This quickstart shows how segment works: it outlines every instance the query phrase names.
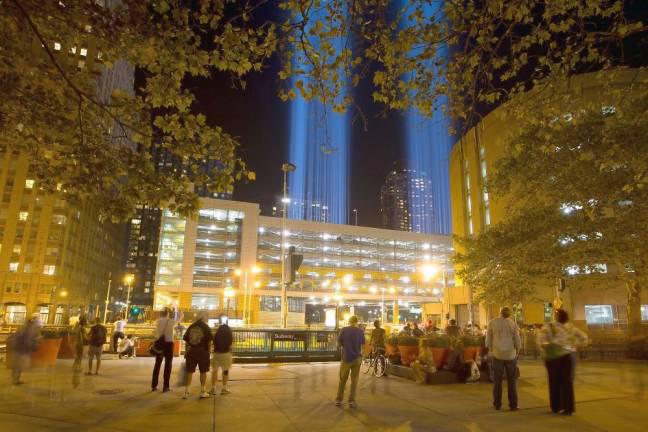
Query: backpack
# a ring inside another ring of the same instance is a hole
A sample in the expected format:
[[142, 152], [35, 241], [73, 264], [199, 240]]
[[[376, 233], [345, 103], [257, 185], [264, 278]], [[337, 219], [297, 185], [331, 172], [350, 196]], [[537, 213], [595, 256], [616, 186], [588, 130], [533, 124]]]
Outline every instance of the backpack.
[[184, 338], [187, 344], [193, 347], [200, 345], [205, 335], [204, 331], [202, 327], [198, 325], [192, 325], [187, 331]]
[[96, 325], [91, 328], [89, 344], [93, 346], [103, 346], [106, 341], [106, 336], [107, 332], [105, 327], [101, 325]]

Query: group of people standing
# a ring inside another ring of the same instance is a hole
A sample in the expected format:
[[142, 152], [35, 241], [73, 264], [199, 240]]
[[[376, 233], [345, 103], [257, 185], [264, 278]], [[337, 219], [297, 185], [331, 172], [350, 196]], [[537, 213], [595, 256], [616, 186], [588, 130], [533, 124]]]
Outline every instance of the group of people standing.
[[[548, 376], [550, 406], [553, 413], [557, 414], [572, 415], [575, 410], [574, 388], [575, 362], [577, 349], [587, 344], [587, 336], [580, 330], [569, 323], [569, 314], [565, 311], [559, 308], [555, 314], [555, 321], [547, 324], [541, 329], [538, 335], [538, 343], [541, 348]], [[502, 405], [502, 384], [506, 375], [509, 407], [512, 411], [519, 410], [517, 388], [517, 361], [521, 345], [520, 334], [517, 324], [510, 318], [511, 312], [507, 306], [500, 310], [500, 316], [489, 323], [486, 335], [486, 346], [492, 359], [492, 365], [494, 372], [493, 399], [493, 405], [496, 410], [500, 410]]]
[[[208, 316], [206, 312], [200, 312], [196, 321], [191, 324], [184, 333], [183, 338], [185, 345], [185, 366], [186, 370], [181, 372], [185, 388], [183, 398], [187, 399], [190, 395], [190, 390], [193, 374], [199, 369], [201, 389], [199, 397], [206, 398], [216, 393], [216, 385], [218, 381], [218, 369], [222, 369], [222, 384], [221, 395], [229, 394], [228, 381], [229, 373], [233, 360], [232, 349], [233, 335], [229, 326], [224, 321], [213, 334], [208, 324]], [[163, 382], [162, 392], [170, 392], [170, 378], [172, 369], [174, 342], [174, 330], [184, 315], [176, 310], [165, 309], [155, 324], [155, 346], [160, 348], [154, 351], [155, 361], [150, 389], [157, 392], [160, 370], [164, 361]], [[207, 374], [212, 366], [211, 390], [207, 392]], [[210, 352], [213, 345], [213, 353]]]

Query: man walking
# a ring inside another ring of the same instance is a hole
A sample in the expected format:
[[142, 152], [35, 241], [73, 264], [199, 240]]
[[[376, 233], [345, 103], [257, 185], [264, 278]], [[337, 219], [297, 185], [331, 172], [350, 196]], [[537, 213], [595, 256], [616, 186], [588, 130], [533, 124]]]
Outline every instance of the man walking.
[[508, 386], [507, 390], [509, 403], [509, 408], [513, 411], [518, 410], [518, 404], [516, 382], [517, 357], [521, 344], [518, 326], [514, 321], [510, 319], [511, 312], [508, 307], [503, 307], [500, 312], [501, 316], [493, 320], [489, 323], [486, 337], [486, 345], [493, 360], [494, 383], [493, 392], [493, 405], [496, 410], [501, 409], [502, 401], [502, 383], [505, 372]]
[[206, 312], [201, 311], [198, 316], [197, 320], [191, 324], [185, 333], [183, 339], [186, 344], [185, 361], [186, 359], [186, 375], [185, 392], [183, 398], [186, 399], [189, 397], [189, 390], [191, 385], [193, 374], [198, 366], [199, 370], [201, 387], [200, 398], [207, 398], [209, 395], [206, 390], [206, 378], [210, 363], [209, 352], [210, 343], [212, 339], [211, 331], [207, 323], [208, 317]]
[[41, 322], [38, 314], [34, 314], [23, 327], [22, 327], [7, 341], [13, 345], [12, 383], [15, 385], [25, 384], [20, 380], [22, 372], [29, 366], [32, 354], [38, 347], [38, 343], [40, 332]]
[[229, 376], [229, 370], [232, 365], [232, 357], [233, 357], [231, 348], [233, 340], [233, 335], [231, 329], [226, 322], [223, 322], [217, 330], [214, 336], [214, 353], [212, 359], [212, 388], [211, 393], [216, 394], [215, 386], [218, 380], [218, 369], [221, 368], [222, 372], [222, 380], [223, 386], [221, 391], [221, 395], [225, 395], [230, 393], [227, 383]]
[[162, 352], [155, 355], [155, 363], [153, 371], [151, 387], [152, 391], [156, 391], [157, 389], [159, 374], [162, 362], [164, 359], [164, 367], [163, 378], [164, 382], [162, 391], [166, 392], [170, 391], [170, 378], [172, 367], [174, 340], [174, 328], [178, 321], [182, 320], [183, 313], [178, 314], [178, 310], [166, 308], [162, 312], [160, 317], [156, 322], [156, 326], [154, 334], [156, 341], [162, 348]]
[[340, 332], [338, 339], [338, 343], [342, 348], [342, 356], [340, 368], [338, 390], [335, 405], [340, 407], [342, 404], [346, 383], [351, 373], [351, 387], [348, 401], [350, 408], [356, 408], [357, 405], [355, 400], [362, 357], [362, 347], [365, 343], [365, 339], [364, 332], [358, 326], [358, 318], [352, 315], [349, 319], [349, 326], [343, 328]]
[[112, 338], [112, 344], [113, 350], [116, 354], [118, 351], [118, 343], [119, 339], [124, 339], [125, 335], [126, 320], [121, 317], [116, 321], [114, 323], [114, 328]]
[[103, 345], [106, 343], [107, 329], [101, 324], [101, 320], [97, 317], [94, 321], [94, 325], [90, 328], [89, 337], [88, 366], [87, 376], [92, 374], [92, 368], [93, 358], [96, 358], [96, 364], [95, 375], [98, 375], [101, 362], [101, 357], [103, 349]]

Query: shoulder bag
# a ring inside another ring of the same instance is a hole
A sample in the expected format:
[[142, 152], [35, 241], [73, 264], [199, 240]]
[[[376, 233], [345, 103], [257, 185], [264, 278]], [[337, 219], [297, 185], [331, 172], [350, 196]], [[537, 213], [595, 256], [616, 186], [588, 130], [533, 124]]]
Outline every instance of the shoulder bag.
[[170, 320], [170, 318], [167, 318], [167, 321], [162, 333], [149, 347], [149, 353], [154, 356], [161, 355], [163, 354], [166, 341], [165, 334], [167, 328]]

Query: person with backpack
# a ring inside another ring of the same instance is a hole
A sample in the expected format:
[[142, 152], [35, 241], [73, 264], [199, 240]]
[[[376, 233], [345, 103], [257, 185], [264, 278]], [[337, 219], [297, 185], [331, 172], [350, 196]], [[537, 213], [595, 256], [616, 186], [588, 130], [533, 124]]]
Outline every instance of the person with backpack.
[[92, 368], [93, 358], [96, 358], [96, 364], [95, 375], [98, 375], [99, 370], [101, 363], [101, 358], [104, 344], [106, 343], [107, 331], [106, 327], [101, 324], [101, 320], [98, 316], [94, 321], [94, 325], [90, 328], [89, 337], [88, 366], [88, 370], [85, 375], [92, 375]]
[[155, 342], [152, 345], [150, 351], [155, 357], [155, 362], [152, 377], [151, 389], [153, 392], [157, 390], [160, 368], [164, 359], [163, 388], [162, 392], [170, 392], [170, 377], [172, 369], [172, 365], [174, 344], [174, 328], [178, 322], [182, 320], [183, 316], [182, 312], [178, 313], [177, 309], [172, 310], [166, 307], [162, 312], [160, 317], [156, 322], [154, 333]]
[[82, 363], [84, 346], [88, 344], [87, 320], [85, 316], [80, 316], [78, 320], [73, 329], [73, 333], [75, 337], [75, 359], [73, 365], [75, 371], [81, 372], [82, 368]]
[[208, 317], [206, 311], [201, 311], [198, 315], [198, 319], [188, 327], [183, 338], [186, 344], [185, 356], [186, 364], [186, 370], [185, 391], [183, 397], [186, 400], [189, 396], [189, 389], [191, 385], [193, 374], [198, 366], [200, 374], [200, 379], [201, 387], [200, 398], [207, 398], [209, 395], [206, 390], [206, 379], [210, 364], [210, 360], [209, 356], [212, 337], [211, 331], [207, 323]]
[[25, 325], [16, 332], [8, 343], [12, 346], [13, 355], [12, 382], [15, 385], [25, 384], [20, 380], [22, 372], [29, 366], [32, 353], [37, 349], [38, 345], [39, 332], [41, 326], [40, 319], [38, 314], [34, 314]]
[[229, 369], [231, 368], [233, 361], [232, 347], [233, 339], [232, 331], [225, 320], [218, 328], [214, 336], [213, 344], [214, 346], [214, 351], [212, 359], [212, 387], [211, 394], [216, 394], [216, 384], [218, 380], [218, 369], [221, 368], [222, 372], [222, 382], [223, 386], [221, 391], [221, 395], [225, 395], [230, 393], [227, 384], [229, 376]]

